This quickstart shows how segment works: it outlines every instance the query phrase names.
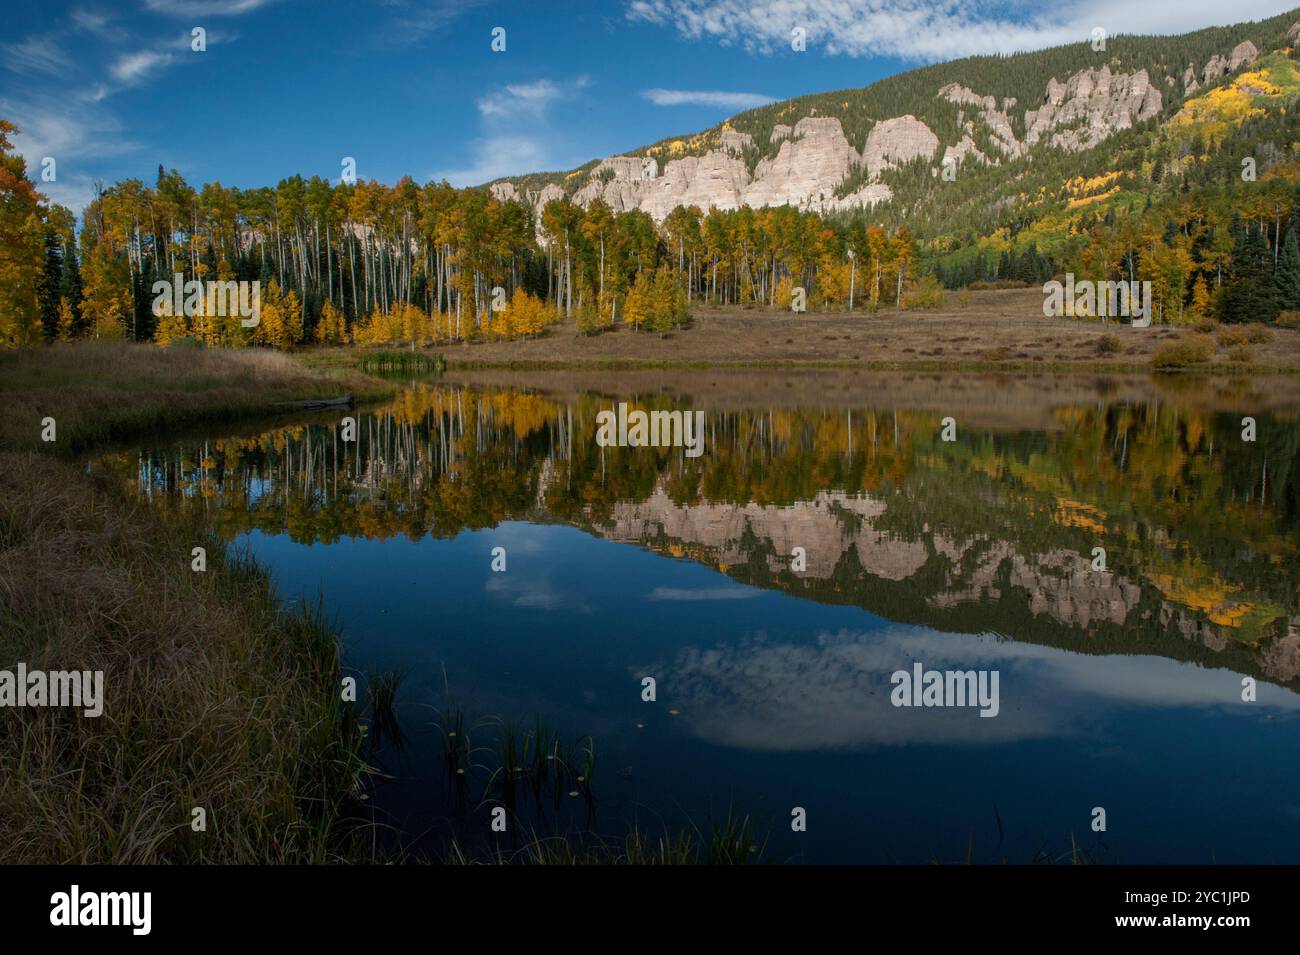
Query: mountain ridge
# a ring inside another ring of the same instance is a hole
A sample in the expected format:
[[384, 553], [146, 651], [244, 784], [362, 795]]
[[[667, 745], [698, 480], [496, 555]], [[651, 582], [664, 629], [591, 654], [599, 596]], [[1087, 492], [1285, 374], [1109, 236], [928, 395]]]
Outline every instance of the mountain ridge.
[[600, 198], [616, 213], [639, 209], [661, 223], [677, 205], [725, 210], [786, 205], [827, 214], [867, 211], [894, 198], [896, 181], [909, 165], [921, 165], [932, 177], [974, 163], [993, 167], [1032, 162], [1048, 149], [1073, 154], [1092, 150], [1123, 130], [1168, 121], [1188, 99], [1226, 83], [1266, 52], [1291, 42], [1300, 26], [1300, 9], [1267, 19], [1170, 36], [1106, 38], [1104, 50], [1094, 50], [1088, 42], [1005, 56], [970, 57], [898, 73], [867, 86], [804, 95], [742, 112], [698, 133], [673, 137], [583, 164], [574, 170], [499, 178], [485, 187], [500, 201], [523, 200], [537, 213], [551, 200], [566, 198], [585, 208]]

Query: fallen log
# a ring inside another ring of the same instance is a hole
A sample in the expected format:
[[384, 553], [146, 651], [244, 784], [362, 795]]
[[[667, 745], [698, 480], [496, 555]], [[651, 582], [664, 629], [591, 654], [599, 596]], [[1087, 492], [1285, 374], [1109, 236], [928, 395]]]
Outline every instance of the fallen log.
[[277, 407], [290, 407], [298, 409], [313, 410], [346, 407], [352, 407], [352, 396], [345, 396], [340, 398], [326, 399], [312, 399], [279, 403]]

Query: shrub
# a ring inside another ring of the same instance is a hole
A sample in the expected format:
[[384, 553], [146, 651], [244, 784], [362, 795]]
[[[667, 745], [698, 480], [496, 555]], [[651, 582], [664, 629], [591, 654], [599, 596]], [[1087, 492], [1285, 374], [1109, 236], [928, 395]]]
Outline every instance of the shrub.
[[1097, 352], [1102, 355], [1113, 354], [1119, 352], [1121, 348], [1121, 340], [1116, 334], [1106, 334], [1097, 340], [1096, 347]]
[[1158, 369], [1174, 369], [1207, 362], [1211, 359], [1216, 349], [1216, 342], [1212, 336], [1200, 334], [1193, 334], [1181, 339], [1161, 345], [1154, 354], [1152, 361], [1153, 366]]
[[1242, 344], [1231, 348], [1228, 352], [1227, 356], [1229, 361], [1237, 363], [1249, 363], [1253, 357], [1251, 348], [1247, 345]]
[[1200, 333], [1212, 333], [1218, 328], [1220, 323], [1215, 319], [1211, 317], [1206, 317], [1198, 320], [1193, 326], [1194, 330]]
[[1246, 337], [1246, 341], [1252, 344], [1263, 344], [1271, 341], [1273, 337], [1272, 333], [1266, 326], [1261, 323], [1253, 323], [1242, 327]]
[[1279, 315], [1276, 321], [1277, 325], [1285, 327], [1300, 327], [1300, 311], [1282, 311]]
[[1249, 334], [1245, 326], [1228, 326], [1220, 329], [1218, 333], [1218, 344], [1220, 348], [1230, 349], [1245, 345], [1249, 340]]
[[914, 283], [908, 290], [903, 299], [903, 307], [907, 309], [933, 309], [942, 307], [945, 300], [945, 290], [941, 283], [933, 276], [925, 276]]

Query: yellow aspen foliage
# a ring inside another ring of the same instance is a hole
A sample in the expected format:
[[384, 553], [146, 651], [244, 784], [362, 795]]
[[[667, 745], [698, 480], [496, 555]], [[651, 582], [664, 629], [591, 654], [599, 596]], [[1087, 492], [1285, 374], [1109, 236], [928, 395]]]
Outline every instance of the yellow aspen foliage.
[[71, 306], [66, 297], [61, 297], [59, 301], [58, 316], [58, 338], [62, 341], [71, 341], [74, 335], [75, 317]]
[[327, 301], [323, 306], [320, 316], [315, 329], [315, 340], [322, 344], [340, 344], [346, 340], [346, 330], [343, 314], [332, 303]]
[[642, 324], [647, 324], [651, 313], [651, 301], [650, 288], [652, 281], [647, 272], [641, 271], [636, 274], [632, 285], [626, 296], [624, 304], [624, 324], [632, 326], [636, 331]]
[[1208, 284], [1203, 275], [1197, 279], [1193, 288], [1191, 310], [1194, 315], [1201, 318], [1208, 317], [1212, 312], [1212, 299]]
[[400, 330], [398, 340], [419, 345], [424, 344], [427, 339], [427, 317], [421, 309], [409, 303], [401, 303], [395, 310], [395, 327]]
[[273, 279], [261, 293], [260, 322], [255, 333], [255, 340], [259, 342], [281, 350], [288, 350], [301, 338], [301, 311], [297, 295], [291, 291], [288, 295], [283, 295], [278, 283]]
[[817, 289], [823, 301], [828, 304], [839, 303], [847, 304], [850, 278], [850, 265], [846, 262], [838, 262], [829, 256], [824, 256], [819, 264], [816, 273]]
[[794, 283], [789, 276], [784, 276], [778, 281], [774, 295], [775, 303], [776, 307], [780, 308], [789, 309], [792, 304]]
[[119, 339], [124, 337], [125, 321], [130, 314], [131, 305], [129, 268], [125, 260], [114, 258], [103, 243], [88, 257], [85, 263], [82, 312], [87, 317], [96, 339]]
[[170, 302], [165, 302], [163, 313], [158, 317], [154, 335], [155, 340], [159, 345], [166, 346], [189, 335], [190, 331], [185, 316], [172, 314], [174, 310]]
[[674, 274], [664, 263], [654, 274], [652, 289], [652, 311], [650, 322], [652, 329], [662, 335], [666, 335], [675, 327], [683, 323], [686, 317], [685, 291]]
[[509, 316], [510, 333], [514, 336], [527, 337], [540, 334], [546, 322], [546, 310], [543, 302], [521, 288], [517, 288], [506, 310]]

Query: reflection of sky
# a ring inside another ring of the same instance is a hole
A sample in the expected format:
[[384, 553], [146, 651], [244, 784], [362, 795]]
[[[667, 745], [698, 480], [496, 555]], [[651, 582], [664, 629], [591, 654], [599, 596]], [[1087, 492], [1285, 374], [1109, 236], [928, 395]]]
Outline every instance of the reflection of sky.
[[[565, 526], [509, 523], [445, 540], [352, 540], [312, 546], [255, 533], [249, 539], [285, 597], [324, 595], [327, 610], [345, 630], [345, 663], [355, 671], [398, 666], [408, 672], [399, 697], [411, 740], [395, 775], [405, 779], [379, 798], [415, 828], [425, 828], [442, 749], [430, 729], [446, 683], [471, 718], [493, 714], [526, 725], [538, 717], [571, 740], [588, 733], [598, 742], [607, 805], [666, 820], [684, 813], [692, 822], [732, 802], [767, 819], [788, 818], [789, 805], [810, 805], [817, 825], [802, 842], [790, 843], [778, 824], [773, 848], [829, 861], [923, 861], [964, 843], [970, 826], [987, 847], [997, 842], [994, 805], [1006, 824], [1012, 861], [1028, 860], [1040, 840], [1087, 830], [1087, 810], [1101, 803], [1121, 828], [1110, 835], [1132, 861], [1221, 861], [1300, 861], [1300, 836], [1295, 831], [1297, 765], [1278, 754], [1296, 752], [1300, 697], [1261, 682], [1256, 704], [1240, 703], [1241, 675], [1152, 656], [1094, 656], [986, 636], [949, 634], [887, 621], [857, 607], [818, 604], [783, 593], [744, 587], [706, 566], [603, 540]], [[896, 708], [889, 705], [889, 674], [918, 660], [930, 669], [998, 669], [1001, 713], [980, 719], [978, 709]], [[641, 702], [641, 677], [657, 677], [657, 703]], [[491, 550], [506, 547], [507, 572], [491, 572]]]
[[[1219, 707], [1227, 714], [1245, 716], [1247, 707], [1300, 710], [1300, 697], [1286, 689], [1261, 683], [1254, 704], [1241, 702], [1241, 676], [1226, 670], [1208, 670], [1192, 664], [1145, 656], [1095, 656], [981, 636], [945, 634], [921, 628], [891, 627], [882, 631], [822, 633], [806, 644], [772, 643], [762, 635], [728, 646], [683, 649], [670, 662], [632, 667], [632, 672], [659, 673], [691, 716], [688, 725], [709, 742], [755, 749], [813, 750], [826, 747], [919, 743], [992, 743], [1071, 734], [1080, 722], [1107, 711], [1134, 708]], [[936, 670], [998, 670], [1001, 710], [996, 718], [979, 718], [977, 708], [895, 708], [890, 701], [890, 673], [911, 669], [914, 661]]]

